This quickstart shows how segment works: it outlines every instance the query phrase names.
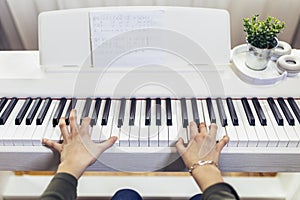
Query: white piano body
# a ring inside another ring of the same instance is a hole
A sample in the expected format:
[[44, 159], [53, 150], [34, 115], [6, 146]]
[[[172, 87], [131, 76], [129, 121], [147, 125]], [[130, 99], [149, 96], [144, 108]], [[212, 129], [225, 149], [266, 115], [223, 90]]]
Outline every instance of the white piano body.
[[[0, 52], [0, 96], [24, 98], [29, 97], [76, 98], [97, 97], [117, 99], [134, 97], [139, 98], [155, 97], [178, 99], [183, 97], [190, 98], [204, 99], [208, 97], [215, 98], [219, 97], [224, 98], [258, 97], [263, 99], [269, 97], [300, 97], [300, 92], [295, 86], [300, 84], [300, 77], [287, 78], [277, 84], [267, 85], [255, 85], [244, 82], [235, 74], [233, 65], [230, 60], [230, 29], [228, 13], [222, 10], [195, 8], [157, 7], [114, 7], [106, 8], [83, 9], [47, 12], [39, 16], [39, 51]], [[131, 66], [121, 66], [116, 63], [103, 62], [106, 66], [95, 66], [92, 50], [89, 16], [94, 12], [124, 12], [133, 11], [160, 12], [164, 22], [160, 26], [148, 29], [154, 35], [161, 34], [160, 44], [156, 44], [150, 51], [154, 49], [164, 49], [153, 61], [139, 59]], [[228, 146], [224, 148], [220, 160], [220, 166], [223, 171], [257, 171], [261, 172], [290, 171], [300, 171], [300, 144], [293, 147], [287, 145], [283, 147], [235, 146]], [[185, 170], [184, 166], [177, 153], [175, 147], [125, 147], [116, 145], [103, 154], [97, 162], [88, 168], [89, 170], [102, 171], [132, 171]], [[16, 145], [12, 141], [12, 145], [0, 145], [0, 170], [55, 170], [59, 161], [58, 154], [41, 145]], [[2, 133], [0, 138], [3, 143], [3, 135], [8, 133]]]

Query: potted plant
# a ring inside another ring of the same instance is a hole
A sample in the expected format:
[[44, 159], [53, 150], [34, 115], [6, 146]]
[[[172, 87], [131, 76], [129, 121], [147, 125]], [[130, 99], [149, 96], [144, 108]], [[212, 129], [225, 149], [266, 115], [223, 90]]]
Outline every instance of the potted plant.
[[266, 68], [272, 49], [276, 48], [278, 43], [277, 36], [280, 32], [285, 27], [285, 23], [281, 21], [274, 17], [269, 16], [264, 20], [259, 20], [258, 17], [260, 15], [253, 15], [252, 17], [243, 19], [244, 25], [244, 31], [246, 32], [247, 48], [246, 59], [245, 64], [250, 68], [256, 70], [262, 70]]

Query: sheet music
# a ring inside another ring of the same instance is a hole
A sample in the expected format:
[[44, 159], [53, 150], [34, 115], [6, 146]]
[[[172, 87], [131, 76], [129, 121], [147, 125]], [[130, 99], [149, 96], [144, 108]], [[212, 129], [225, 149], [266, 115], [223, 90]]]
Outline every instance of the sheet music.
[[158, 10], [118, 11], [94, 11], [90, 12], [90, 26], [92, 54], [92, 62], [94, 67], [106, 67], [107, 65], [118, 66], [129, 66], [153, 63], [161, 63], [162, 55], [159, 51], [150, 48], [155, 44], [159, 44], [162, 39], [156, 32], [151, 31], [151, 29], [163, 28], [165, 17], [165, 12], [159, 9]]

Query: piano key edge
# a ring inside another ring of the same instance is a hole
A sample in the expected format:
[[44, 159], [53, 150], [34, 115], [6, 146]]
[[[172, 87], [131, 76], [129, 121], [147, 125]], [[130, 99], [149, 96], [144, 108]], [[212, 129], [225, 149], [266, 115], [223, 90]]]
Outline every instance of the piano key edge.
[[[219, 166], [223, 172], [300, 172], [300, 148], [282, 148], [276, 147], [272, 148], [258, 147], [253, 148], [245, 147], [227, 147], [223, 149], [220, 159]], [[175, 147], [167, 148], [113, 147], [100, 156], [100, 160], [90, 166], [87, 170], [90, 171], [182, 171], [186, 170], [185, 166], [177, 153]], [[6, 146], [0, 146], [0, 170], [19, 171], [35, 171], [55, 170], [59, 162], [59, 155], [51, 150], [42, 146], [23, 146], [18, 147]]]

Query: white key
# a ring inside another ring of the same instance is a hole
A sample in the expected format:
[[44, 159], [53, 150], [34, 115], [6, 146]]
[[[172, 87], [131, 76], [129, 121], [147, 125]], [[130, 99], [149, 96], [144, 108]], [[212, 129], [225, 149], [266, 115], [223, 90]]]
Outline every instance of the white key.
[[244, 147], [248, 146], [249, 139], [247, 134], [246, 131], [247, 131], [244, 126], [243, 121], [241, 118], [241, 114], [236, 103], [237, 100], [234, 100], [232, 101], [237, 115], [238, 117], [238, 125], [236, 126], [234, 126], [236, 130], [237, 135], [239, 140], [238, 146], [240, 147]]
[[[237, 147], [239, 142], [239, 139], [236, 131], [235, 126], [233, 126], [232, 120], [230, 115], [226, 101], [227, 100], [222, 100], [225, 113], [227, 117], [227, 126], [225, 126], [226, 132], [230, 139], [229, 143], [228, 144], [229, 147]], [[245, 138], [241, 138], [241, 141], [246, 142], [246, 145], [248, 141], [247, 137]]]
[[159, 146], [162, 147], [167, 147], [169, 143], [168, 130], [168, 128], [166, 120], [166, 102], [165, 100], [161, 100], [161, 126], [159, 126]]
[[111, 104], [109, 112], [108, 121], [107, 120], [107, 125], [103, 125], [101, 131], [101, 133], [100, 142], [104, 141], [110, 138], [112, 128], [113, 124], [114, 115], [115, 105], [115, 100], [111, 100]]
[[136, 109], [134, 125], [132, 126], [130, 126], [129, 142], [129, 146], [135, 147], [139, 146], [139, 130], [141, 110], [141, 100], [137, 100], [136, 103]]
[[199, 115], [200, 120], [199, 118], [200, 121], [198, 122], [203, 123], [205, 123], [204, 111], [203, 110], [202, 100], [197, 100], [197, 103]]
[[7, 146], [12, 146], [13, 144], [12, 137], [14, 133], [13, 133], [9, 131], [11, 127], [15, 124], [15, 119], [23, 104], [23, 102], [18, 100], [17, 104], [16, 104], [8, 118], [4, 126], [6, 126], [6, 129], [4, 133], [0, 133], [2, 134], [2, 140], [4, 145]]
[[189, 141], [189, 134], [188, 129], [183, 127], [183, 124], [181, 110], [181, 104], [180, 100], [177, 100], [175, 101], [176, 105], [177, 118], [178, 130], [178, 139], [180, 136], [183, 140], [186, 145]]
[[120, 128], [118, 128], [118, 120], [120, 109], [121, 100], [114, 100], [115, 102], [115, 106], [114, 115], [112, 127], [111, 134], [111, 136], [115, 136], [119, 138], [118, 139], [115, 143], [114, 145], [117, 146], [119, 146], [119, 142]]
[[120, 136], [119, 138], [120, 146], [128, 147], [129, 145], [129, 136], [130, 132], [129, 123], [130, 107], [131, 102], [130, 100], [126, 100], [125, 110], [124, 117], [123, 126], [121, 126], [120, 131]]
[[[218, 127], [218, 131], [216, 136], [216, 140], [219, 141], [223, 138], [223, 136], [227, 135], [225, 127], [222, 126], [220, 119], [220, 117], [216, 101], [214, 98], [212, 101], [213, 108], [215, 112], [216, 122], [216, 123]], [[224, 108], [224, 105], [223, 106]]]
[[[295, 125], [293, 126], [291, 127], [293, 127], [295, 132], [296, 132], [298, 138], [300, 138], [300, 124], [298, 122], [297, 118], [294, 113], [292, 109], [289, 104], [290, 103], [286, 103], [288, 107], [289, 111], [290, 110], [293, 117], [295, 121]], [[299, 147], [300, 145], [299, 141], [297, 147]]]
[[149, 126], [146, 126], [145, 123], [146, 106], [146, 100], [141, 100], [141, 105], [139, 126], [139, 146], [144, 147], [150, 146], [149, 145], [149, 138], [148, 136]]
[[[4, 125], [0, 125], [0, 146], [3, 146], [4, 144], [2, 138], [3, 136], [6, 131], [6, 130], [9, 126], [5, 123]], [[1, 117], [2, 114], [6, 109], [8, 105], [11, 100], [9, 99], [8, 99], [0, 114]]]
[[170, 126], [168, 126], [169, 143], [169, 146], [175, 146], [175, 145], [178, 140], [178, 131], [177, 126], [178, 128], [177, 121], [177, 111], [176, 113], [177, 108], [176, 104], [176, 100], [171, 100], [172, 117], [172, 125]]
[[45, 130], [44, 138], [49, 139], [51, 139], [53, 133], [55, 129], [55, 127], [53, 127], [53, 122], [52, 124], [53, 117], [57, 109], [59, 102], [58, 100], [53, 100], [52, 103], [54, 106], [52, 114], [50, 117], [49, 122]]
[[202, 106], [204, 118], [205, 123], [207, 127], [211, 124], [211, 123], [208, 111], [206, 100], [201, 100], [202, 104]]
[[258, 140], [254, 126], [250, 126], [244, 109], [241, 101], [239, 100], [235, 101], [235, 102], [237, 106], [236, 109], [238, 109], [240, 114], [240, 118], [239, 118], [241, 122], [245, 128], [248, 138], [248, 146], [251, 147], [256, 147], [258, 143]]
[[283, 118], [283, 126], [287, 136], [288, 136], [289, 140], [288, 147], [297, 147], [299, 142], [299, 138], [293, 126], [290, 126], [287, 121], [285, 116], [280, 107], [277, 100], [275, 100], [275, 103], [278, 108], [278, 109], [280, 113]]
[[[260, 103], [263, 108], [264, 106], [264, 111], [265, 115], [268, 115], [269, 120], [272, 124], [273, 129], [274, 127], [274, 132], [275, 132], [279, 140], [278, 142], [278, 146], [281, 147], [286, 147], [288, 145], [289, 139], [286, 134], [284, 129], [283, 126], [278, 126], [278, 125], [274, 116], [271, 109], [270, 108], [268, 102], [265, 100], [259, 100]], [[268, 130], [268, 134], [272, 133], [272, 129]], [[270, 139], [270, 136], [269, 137]]]
[[190, 139], [190, 127], [189, 129], [190, 122], [194, 121], [193, 114], [192, 106], [190, 98], [189, 100], [186, 100], [187, 109], [188, 117], [188, 123], [189, 121], [187, 128], [187, 138], [189, 142]]
[[149, 146], [153, 147], [157, 147], [158, 145], [159, 135], [158, 130], [158, 126], [156, 124], [156, 100], [151, 100], [151, 117], [150, 126], [148, 128], [149, 145]]
[[92, 128], [91, 135], [91, 140], [97, 143], [100, 143], [101, 134], [102, 124], [101, 126], [102, 118], [102, 117], [106, 101], [107, 100], [103, 99], [102, 98], [100, 107], [99, 111], [96, 126], [95, 124]]
[[75, 107], [77, 118], [77, 124], [80, 124], [80, 121], [84, 107], [85, 103], [85, 100], [78, 99], [76, 104]]
[[41, 142], [44, 137], [44, 135], [46, 131], [46, 129], [49, 125], [49, 123], [51, 127], [52, 125], [52, 116], [53, 116], [57, 105], [56, 103], [52, 101], [46, 115], [42, 124], [37, 126], [32, 136], [31, 141], [33, 146], [39, 146], [43, 144]]
[[252, 102], [251, 103], [249, 99], [249, 105], [252, 111], [253, 115], [255, 119], [255, 124], [254, 129], [255, 127], [256, 134], [258, 138], [258, 146], [260, 147], [264, 147], [268, 146], [269, 139], [267, 135], [267, 133], [264, 127], [264, 126], [261, 125], [260, 121], [254, 106]]

